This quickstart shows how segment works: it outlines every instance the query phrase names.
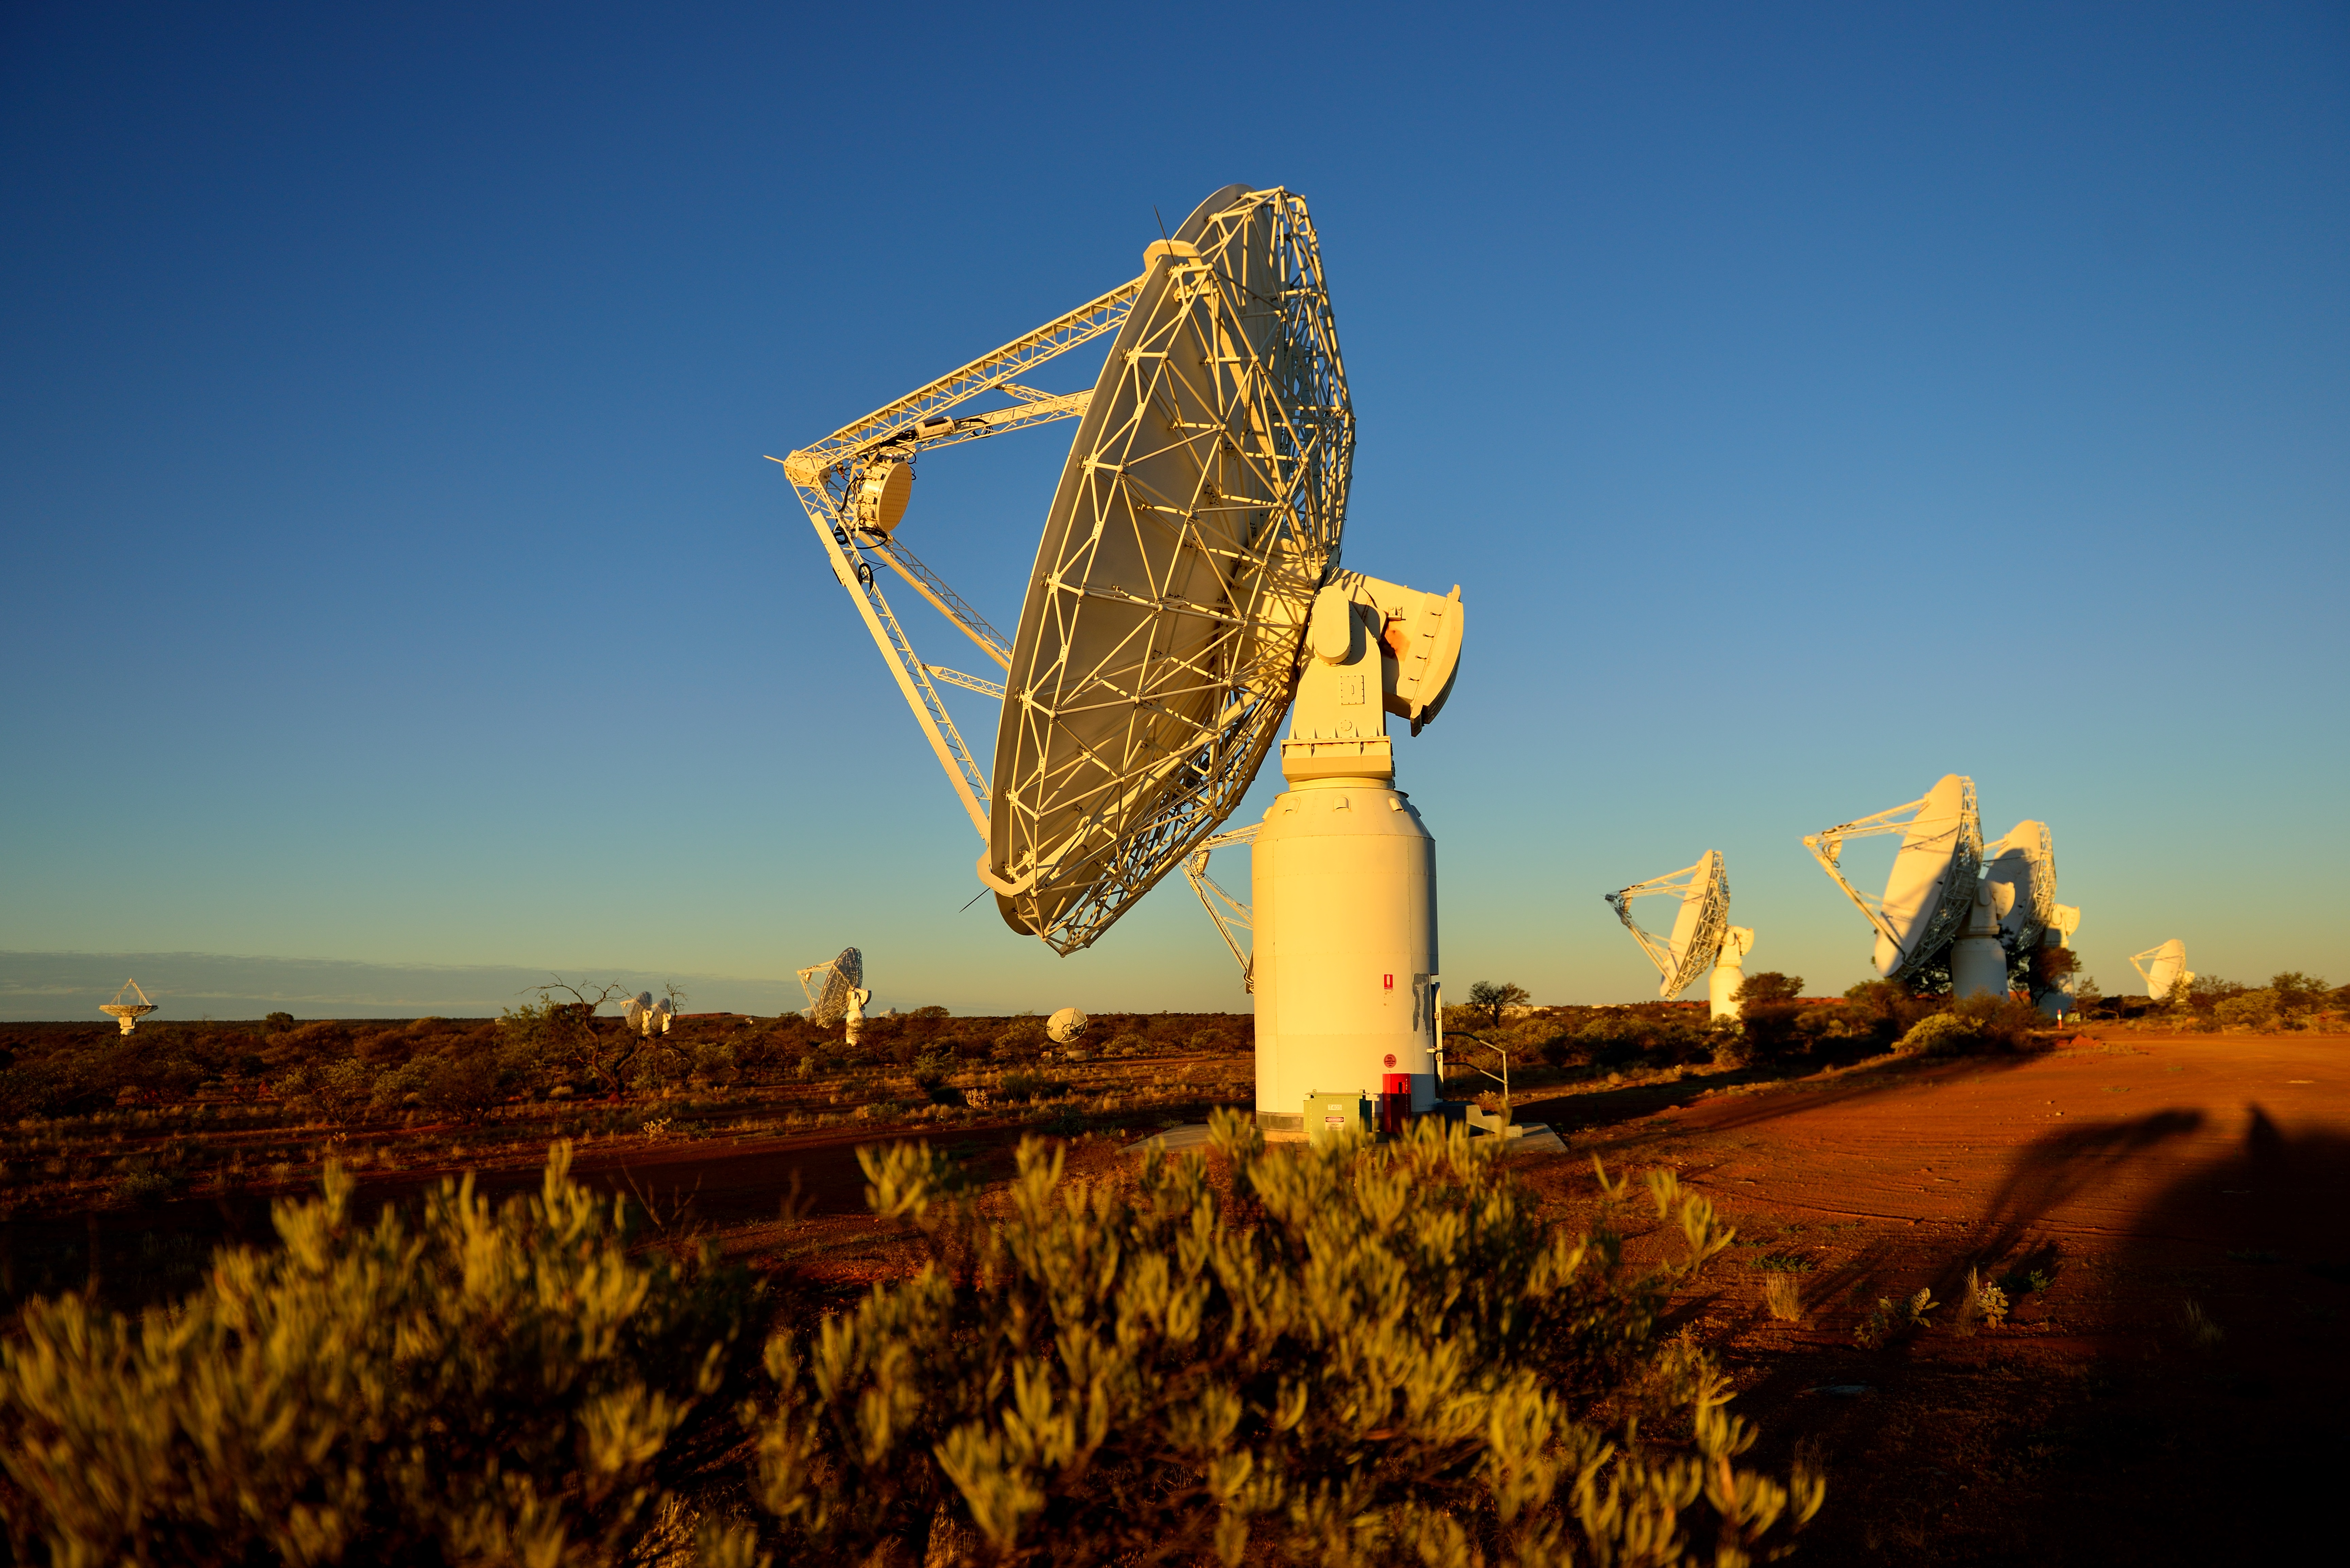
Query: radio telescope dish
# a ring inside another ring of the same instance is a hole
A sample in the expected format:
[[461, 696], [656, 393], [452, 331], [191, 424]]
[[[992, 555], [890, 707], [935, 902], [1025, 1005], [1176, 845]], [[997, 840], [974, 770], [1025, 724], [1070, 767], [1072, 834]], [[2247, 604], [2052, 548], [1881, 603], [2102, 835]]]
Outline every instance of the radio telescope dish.
[[[1271, 749], [1300, 674], [1304, 623], [1338, 555], [1355, 430], [1315, 236], [1303, 200], [1284, 190], [1230, 185], [1201, 202], [1173, 236], [1148, 245], [1140, 275], [780, 461], [829, 557], [986, 847], [978, 867], [1007, 923], [1066, 954], [1088, 945], [1229, 815]], [[1008, 641], [901, 542], [914, 461], [926, 451], [1062, 419], [1080, 421], [1045, 527], [1015, 637]], [[1459, 622], [1412, 599], [1397, 607], [1398, 711], [1421, 724], [1441, 705], [1457, 657]], [[881, 590], [880, 568], [895, 571], [1004, 673], [1002, 685], [922, 659]], [[1061, 354], [1112, 332], [1116, 337], [1092, 389], [1056, 396], [1016, 380]], [[941, 684], [978, 691], [1002, 702], [993, 770], [983, 773], [941, 694]], [[972, 413], [983, 397], [1009, 402]]]
[[674, 1015], [673, 1004], [667, 997], [656, 1002], [650, 992], [643, 992], [623, 1002], [623, 1012], [628, 1025], [648, 1038], [655, 1033], [667, 1033]]
[[[1304, 202], [1284, 189], [1223, 188], [1143, 253], [1143, 275], [781, 460], [826, 553], [985, 846], [976, 868], [1007, 925], [1067, 955], [1092, 943], [1176, 866], [1187, 867], [1226, 940], [1251, 931], [1243, 973], [1254, 992], [1260, 1125], [1295, 1131], [1309, 1099], [1349, 1087], [1419, 1115], [1433, 1105], [1441, 1071], [1433, 837], [1395, 783], [1389, 715], [1422, 729], [1445, 705], [1458, 666], [1464, 624], [1459, 587], [1445, 597], [1337, 569], [1356, 429], [1317, 244]], [[1014, 637], [1007, 640], [906, 549], [912, 474], [895, 472], [931, 450], [1063, 418], [1079, 421], [1035, 555]], [[1207, 883], [1203, 854], [1255, 776], [1278, 740], [1286, 785], [1252, 839], [1250, 905]], [[895, 571], [1003, 671], [1002, 685], [922, 659], [881, 591], [882, 569]], [[1091, 389], [1055, 395], [1022, 383], [1029, 371], [1079, 345], [1115, 334]], [[941, 694], [952, 685], [1000, 701], [993, 766], [981, 769]]]
[[2044, 935], [2055, 923], [2057, 885], [2050, 831], [2043, 822], [2020, 821], [2001, 839], [1985, 846], [1982, 890], [1997, 917], [2002, 943], [2012, 954], [2041, 946]]
[[1080, 1009], [1071, 1006], [1058, 1009], [1047, 1019], [1047, 1035], [1054, 1044], [1065, 1045], [1072, 1044], [1083, 1035], [1090, 1026], [1090, 1017]]
[[157, 1009], [156, 1004], [152, 1003], [133, 979], [127, 979], [111, 1002], [100, 1005], [100, 1012], [117, 1018], [121, 1034], [128, 1035], [134, 1033], [139, 1021]]
[[809, 1003], [806, 1015], [821, 1026], [829, 1027], [843, 1021], [849, 1012], [852, 992], [863, 987], [862, 960], [860, 950], [853, 947], [844, 949], [834, 960], [795, 971]]
[[1049, 513], [1016, 633], [997, 742], [984, 876], [1008, 924], [1066, 952], [1088, 945], [1229, 815], [1271, 749], [1297, 678], [1305, 623], [1340, 541], [1355, 427], [1313, 231], [1296, 197], [1232, 186], [1209, 198], [1152, 256], [1143, 286], [1109, 353], [1075, 439]]
[[2177, 988], [2191, 986], [2196, 976], [2185, 968], [2185, 950], [2182, 940], [2175, 938], [2132, 956], [2130, 961], [2147, 985], [2148, 997], [2157, 1001], [2168, 1000]]
[[[1833, 879], [1869, 919], [1877, 935], [1873, 961], [1883, 978], [1905, 981], [1929, 965], [1952, 943], [1968, 917], [1983, 852], [1975, 787], [1970, 778], [1951, 774], [1939, 779], [1925, 797], [1806, 836], [1804, 840]], [[1856, 890], [1840, 871], [1839, 857], [1846, 838], [1900, 833], [1903, 839], [1882, 897], [1873, 898]]]
[[[1729, 894], [1722, 856], [1710, 849], [1697, 864], [1604, 896], [1660, 973], [1659, 998], [1673, 1000], [1702, 972], [1715, 966], [1728, 933]], [[1678, 895], [1678, 909], [1669, 938], [1661, 940], [1638, 925], [1630, 907], [1637, 898], [1665, 894]]]

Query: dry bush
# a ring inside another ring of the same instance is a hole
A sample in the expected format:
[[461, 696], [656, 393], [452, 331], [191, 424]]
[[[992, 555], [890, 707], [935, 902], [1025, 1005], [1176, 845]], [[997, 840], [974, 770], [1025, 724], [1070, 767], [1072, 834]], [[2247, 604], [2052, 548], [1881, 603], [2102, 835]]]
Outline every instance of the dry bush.
[[268, 1561], [619, 1563], [644, 1535], [669, 1483], [662, 1466], [689, 1422], [723, 1423], [722, 1388], [741, 1360], [753, 1297], [740, 1272], [630, 1252], [626, 1207], [569, 1180], [567, 1148], [557, 1146], [538, 1196], [493, 1208], [465, 1183], [442, 1182], [413, 1227], [390, 1208], [370, 1227], [351, 1213], [352, 1179], [329, 1166], [324, 1199], [276, 1206], [280, 1251], [224, 1250], [201, 1291], [134, 1324], [73, 1295], [33, 1302], [0, 1354], [0, 1502], [18, 1560], [209, 1563]]
[[[1550, 1227], [1492, 1155], [1425, 1123], [1404, 1141], [1269, 1151], [1244, 1117], [1218, 1114], [1214, 1159], [1150, 1158], [1133, 1182], [1087, 1188], [1065, 1182], [1060, 1153], [1032, 1138], [1022, 1147], [1004, 1223], [989, 1223], [927, 1145], [866, 1153], [872, 1208], [923, 1235], [934, 1262], [913, 1280], [886, 1284], [814, 1336], [779, 1335], [766, 1352], [778, 1393], [758, 1425], [761, 1501], [779, 1518], [786, 1562], [1071, 1563], [1216, 1561], [1271, 1563], [1680, 1563], [1695, 1538], [1719, 1545], [1725, 1562], [1778, 1544], [1816, 1510], [1823, 1489], [1807, 1468], [1783, 1484], [1733, 1464], [1753, 1434], [1724, 1411], [1727, 1382], [1694, 1347], [1654, 1336], [1669, 1293], [1729, 1241], [1708, 1203], [1660, 1171], [1649, 1182], [1658, 1212], [1677, 1217], [1688, 1248], [1679, 1262], [1635, 1269], [1610, 1229], [1574, 1240]], [[1638, 1391], [1677, 1401], [1690, 1417], [1690, 1447], [1672, 1450], [1603, 1432], [1585, 1414], [1604, 1397], [1642, 1406]]]

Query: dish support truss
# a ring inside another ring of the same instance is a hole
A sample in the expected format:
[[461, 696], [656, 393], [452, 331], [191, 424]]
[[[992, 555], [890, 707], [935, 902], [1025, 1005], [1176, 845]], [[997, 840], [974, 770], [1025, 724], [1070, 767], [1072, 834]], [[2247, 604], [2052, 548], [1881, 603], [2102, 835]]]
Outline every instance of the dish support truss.
[[[2181, 989], [2190, 987], [2198, 977], [2185, 967], [2184, 947], [2174, 939], [2131, 956], [2129, 961], [2147, 987], [2149, 998], [2159, 1001], [2168, 999]], [[2156, 988], [2157, 976], [2165, 971], [2167, 959], [2170, 982], [2158, 992]]]
[[[1228, 476], [1220, 493], [1131, 496], [1136, 514], [1159, 517], [1166, 535], [1145, 547], [1165, 557], [1204, 547], [1195, 513], [1259, 514], [1241, 548], [1214, 545], [1233, 590], [1213, 604], [1091, 583], [1080, 548], [1054, 565], [1053, 589], [1065, 614], [1091, 597], [1144, 607], [1159, 620], [1207, 618], [1222, 628], [1208, 646], [1148, 660], [1144, 679], [1110, 686], [1097, 670], [1028, 670], [1016, 697], [1035, 732], [1052, 732], [1056, 714], [1107, 702], [1181, 723], [1181, 744], [1148, 743], [1118, 759], [1116, 786], [1094, 791], [1082, 829], [1055, 844], [1024, 844], [1009, 884], [989, 877], [1047, 944], [1065, 955], [1087, 946], [1229, 816], [1274, 743], [1296, 681], [1306, 610], [1336, 558], [1355, 429], [1317, 247], [1302, 200], [1279, 188], [1246, 193], [1212, 220], [1195, 250], [1212, 254], [1229, 234], [1269, 207], [1275, 225], [1273, 275], [1233, 282], [1170, 245], [1162, 263], [1176, 273], [1122, 374], [1140, 379], [1142, 399], [1180, 404], [1222, 459], [1208, 472]], [[833, 570], [860, 616], [974, 828], [988, 841], [993, 792], [937, 689], [949, 683], [1003, 701], [1008, 685], [925, 660], [881, 588], [881, 567], [896, 573], [1008, 677], [1014, 654], [1008, 640], [887, 530], [860, 522], [858, 502], [884, 465], [912, 462], [921, 452], [1086, 414], [1095, 393], [1042, 394], [1016, 379], [1124, 325], [1152, 275], [1146, 273], [776, 462], [784, 466]], [[1166, 339], [1180, 333], [1205, 340], [1208, 384], [1171, 386]], [[1068, 761], [1047, 745], [1007, 793], [1053, 794]], [[1107, 431], [1084, 462], [1111, 487], [1124, 483], [1118, 443], [1135, 436], [1131, 425]], [[1086, 893], [1050, 909], [1039, 905], [1038, 871], [1091, 872]], [[1163, 699], [1180, 690], [1214, 691], [1204, 722], [1172, 711]], [[1285, 349], [1272, 360], [1234, 350], [1269, 324]], [[1013, 401], [983, 411], [956, 411], [993, 393]]]
[[[1192, 888], [1240, 966], [1244, 992], [1253, 992], [1253, 906], [1234, 898], [1211, 878], [1207, 871], [1212, 852], [1221, 847], [1253, 844], [1262, 825], [1253, 823], [1245, 827], [1212, 836], [1198, 844], [1184, 860], [1185, 872]], [[1251, 946], [1245, 950], [1235, 932], [1250, 935]]]
[[[924, 661], [880, 587], [879, 566], [895, 572], [998, 667], [1008, 670], [1012, 652], [1005, 638], [889, 532], [858, 524], [857, 499], [879, 468], [912, 462], [921, 452], [1083, 415], [1091, 391], [1055, 397], [1021, 386], [1015, 378], [1122, 326], [1145, 280], [1139, 276], [844, 427], [815, 444], [779, 460], [806, 510], [837, 579], [847, 592], [972, 822], [983, 839], [986, 835], [990, 784], [936, 690], [941, 681], [1002, 699], [1002, 684]], [[1014, 400], [1005, 407], [959, 415], [954, 410], [992, 392]]]
[[799, 970], [795, 973], [809, 1005], [809, 1012], [816, 1023], [827, 1027], [840, 1020], [847, 1010], [849, 991], [863, 986], [861, 950], [848, 947], [832, 961]]
[[1900, 962], [1887, 978], [1904, 981], [1926, 967], [1955, 940], [1968, 919], [1984, 854], [1976, 788], [1970, 778], [1962, 778], [1956, 846], [1933, 913], [1915, 945], [1905, 945], [1882, 911], [1880, 900], [1858, 891], [1843, 874], [1838, 862], [1845, 839], [1908, 832], [1930, 797], [1921, 798], [1804, 837], [1804, 841], [1839, 888], [1867, 918], [1877, 933], [1901, 951]]
[[[1711, 851], [1700, 861], [1682, 869], [1603, 896], [1660, 973], [1659, 996], [1668, 1001], [1677, 997], [1700, 975], [1715, 965], [1728, 932], [1729, 890], [1721, 856]], [[1638, 898], [1669, 893], [1677, 895], [1683, 905], [1693, 897], [1703, 900], [1687, 945], [1677, 954], [1671, 942], [1659, 938], [1638, 925], [1630, 906]]]
[[[1072, 452], [1070, 471], [1084, 476], [1067, 527], [1047, 538], [1031, 594], [1045, 593], [1045, 633], [1007, 680], [1017, 702], [1003, 729], [1004, 790], [1001, 865], [982, 871], [1020, 923], [1064, 955], [1087, 946], [1211, 834], [1239, 803], [1274, 744], [1295, 689], [1312, 599], [1337, 564], [1355, 427], [1316, 240], [1301, 199], [1277, 189], [1244, 193], [1213, 216], [1190, 249], [1169, 254], [1170, 284], [1119, 338], [1131, 347], [1101, 384], [1124, 419], [1100, 421], [1088, 451]], [[1088, 605], [1128, 614], [1127, 632], [1114, 640], [1081, 638], [1078, 621]], [[1096, 572], [1115, 529], [1115, 557], [1143, 562], [1148, 591]], [[1252, 256], [1249, 272], [1234, 276], [1211, 262], [1236, 251]], [[1180, 472], [1186, 492], [1169, 494], [1143, 476]], [[1239, 236], [1264, 222], [1272, 228], [1261, 256]]]

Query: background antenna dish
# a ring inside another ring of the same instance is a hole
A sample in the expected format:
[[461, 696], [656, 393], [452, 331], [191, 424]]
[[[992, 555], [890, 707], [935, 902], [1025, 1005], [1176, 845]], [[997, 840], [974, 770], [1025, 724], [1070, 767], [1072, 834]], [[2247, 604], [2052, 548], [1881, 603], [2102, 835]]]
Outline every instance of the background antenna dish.
[[2044, 933], [2055, 926], [2057, 884], [2051, 836], [2045, 824], [2036, 821], [2019, 822], [2006, 836], [1984, 848], [1983, 895], [1991, 900], [2003, 944], [2011, 953], [2023, 952], [2042, 945]]
[[133, 979], [127, 979], [110, 1002], [100, 1005], [100, 1012], [117, 1018], [121, 1034], [133, 1033], [139, 1020], [156, 1010], [156, 1004], [152, 1003]]
[[2175, 938], [2132, 956], [2130, 961], [2147, 984], [2148, 997], [2158, 1001], [2168, 999], [2176, 988], [2191, 986], [2196, 976], [2185, 968], [2184, 940]]
[[834, 960], [795, 971], [808, 1002], [807, 1017], [827, 1028], [844, 1020], [849, 1011], [852, 992], [863, 989], [862, 957], [858, 948], [845, 948]]
[[[1869, 919], [1878, 935], [1874, 958], [1881, 977], [1908, 980], [1941, 955], [1958, 935], [1968, 916], [1983, 852], [1975, 786], [1970, 777], [1944, 775], [1924, 797], [1804, 838], [1828, 874]], [[1904, 836], [1883, 896], [1873, 898], [1856, 889], [1840, 870], [1839, 858], [1845, 839], [1894, 833]]]
[[623, 1013], [629, 1026], [638, 1031], [641, 1036], [648, 1037], [656, 1033], [667, 1034], [674, 1014], [672, 1001], [666, 998], [656, 1002], [649, 991], [628, 999], [622, 1004]]
[[1014, 640], [996, 747], [984, 877], [1007, 923], [1066, 953], [1089, 944], [1211, 832], [1241, 799], [1271, 748], [1297, 680], [1305, 622], [1339, 549], [1355, 428], [1315, 238], [1302, 201], [1285, 192], [1231, 186], [1208, 198], [1169, 240], [1151, 244], [1143, 285], [1110, 350], [1071, 448], [1046, 521]]
[[[1702, 972], [1713, 967], [1721, 954], [1728, 930], [1729, 894], [1723, 859], [1718, 851], [1709, 850], [1697, 864], [1604, 896], [1660, 973], [1659, 998], [1675, 999]], [[1638, 898], [1670, 893], [1679, 900], [1670, 937], [1662, 940], [1638, 926], [1630, 905]]]

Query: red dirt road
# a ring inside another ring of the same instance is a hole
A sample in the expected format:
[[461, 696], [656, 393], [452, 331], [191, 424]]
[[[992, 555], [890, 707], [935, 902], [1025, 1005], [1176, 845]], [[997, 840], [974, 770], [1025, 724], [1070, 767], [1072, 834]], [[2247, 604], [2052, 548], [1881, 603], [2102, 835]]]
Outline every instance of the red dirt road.
[[[1741, 1369], [1742, 1411], [1765, 1425], [1764, 1459], [1806, 1441], [1828, 1459], [1832, 1493], [1804, 1561], [2063, 1563], [2253, 1562], [2266, 1551], [2337, 1556], [2338, 1412], [2350, 1389], [2343, 1337], [2350, 1296], [2350, 1037], [2152, 1036], [2119, 1033], [2046, 1054], [1862, 1068], [1766, 1090], [1711, 1095], [1690, 1082], [1645, 1091], [1669, 1103], [1621, 1120], [1578, 1119], [1579, 1103], [1642, 1092], [1566, 1097], [1528, 1109], [1572, 1130], [1572, 1152], [1535, 1179], [1572, 1201], [1596, 1151], [1614, 1168], [1672, 1164], [1741, 1228], [1738, 1259], [1686, 1304], [1686, 1317]], [[1851, 1331], [1875, 1302], [1928, 1288], [1946, 1304], [1959, 1296], [1970, 1264], [1991, 1277], [2041, 1272], [2047, 1288], [2021, 1293], [2011, 1326], [1961, 1337], [1944, 1306], [1933, 1329], [1873, 1352], [1855, 1347]], [[1762, 1257], [1802, 1262], [1807, 1322], [1774, 1324], [1762, 1307]], [[2190, 1327], [2190, 1301], [2220, 1336]]]

